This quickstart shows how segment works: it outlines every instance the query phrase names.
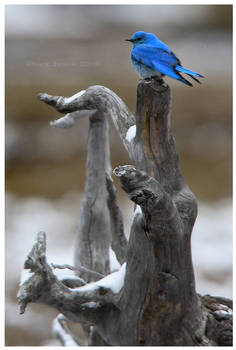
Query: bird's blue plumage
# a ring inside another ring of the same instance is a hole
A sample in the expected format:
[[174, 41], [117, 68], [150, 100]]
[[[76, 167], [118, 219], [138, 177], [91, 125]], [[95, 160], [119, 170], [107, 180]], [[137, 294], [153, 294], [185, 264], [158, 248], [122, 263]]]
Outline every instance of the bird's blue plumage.
[[181, 73], [188, 74], [191, 78], [200, 83], [196, 77], [204, 77], [201, 75], [193, 71], [186, 69], [182, 66], [180, 61], [175, 55], [168, 47], [168, 46], [159, 40], [154, 34], [140, 31], [133, 34], [132, 38], [127, 40], [133, 42], [133, 47], [131, 51], [130, 56], [131, 62], [135, 70], [141, 78], [150, 78], [154, 76], [162, 76], [166, 75], [177, 80], [182, 82], [190, 86], [193, 85], [180, 74]]

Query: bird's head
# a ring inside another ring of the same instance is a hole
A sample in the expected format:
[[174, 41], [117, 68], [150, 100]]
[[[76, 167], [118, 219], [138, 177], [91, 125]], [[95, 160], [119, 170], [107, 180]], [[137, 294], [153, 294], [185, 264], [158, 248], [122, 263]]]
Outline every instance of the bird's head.
[[139, 31], [134, 33], [131, 39], [126, 39], [124, 40], [132, 42], [134, 47], [139, 45], [142, 44], [147, 44], [152, 43], [152, 42], [157, 40], [156, 36], [155, 35], [151, 33], [147, 33], [143, 31]]

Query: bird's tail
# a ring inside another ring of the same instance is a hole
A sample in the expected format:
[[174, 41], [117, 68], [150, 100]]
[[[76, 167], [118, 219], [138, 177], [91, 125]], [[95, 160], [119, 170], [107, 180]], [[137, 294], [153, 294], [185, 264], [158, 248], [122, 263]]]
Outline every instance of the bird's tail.
[[179, 78], [176, 79], [187, 85], [192, 87], [193, 86], [189, 81], [184, 78], [179, 74]]
[[175, 67], [176, 71], [187, 74], [188, 75], [194, 80], [199, 83], [201, 82], [196, 78], [195, 77], [195, 76], [203, 78], [203, 76], [202, 75], [198, 73], [187, 69], [181, 66], [178, 65]]

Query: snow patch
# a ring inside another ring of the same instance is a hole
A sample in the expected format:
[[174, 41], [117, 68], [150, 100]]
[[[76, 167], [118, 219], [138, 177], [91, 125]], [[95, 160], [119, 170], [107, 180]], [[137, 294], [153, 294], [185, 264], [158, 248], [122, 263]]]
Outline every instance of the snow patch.
[[136, 135], [136, 125], [132, 125], [134, 126], [131, 126], [128, 130], [126, 134], [126, 140], [129, 142], [131, 142]]
[[70, 103], [74, 101], [76, 99], [82, 96], [86, 91], [87, 90], [82, 90], [80, 91], [74, 95], [70, 97], [65, 98], [65, 103]]
[[94, 308], [98, 308], [100, 305], [100, 303], [95, 302], [91, 301], [91, 302], [84, 303], [80, 306], [82, 306], [93, 309]]
[[138, 214], [142, 214], [142, 210], [140, 206], [138, 205], [137, 204], [134, 212], [134, 216]]
[[199, 202], [198, 207], [198, 215], [193, 229], [192, 238], [192, 255], [195, 273], [197, 292], [201, 294], [220, 295], [225, 297], [232, 298], [232, 258], [233, 254], [232, 243], [232, 231], [233, 233], [232, 222], [233, 217], [232, 208], [232, 203], [231, 199], [222, 199], [216, 202], [206, 203]]
[[109, 252], [109, 257], [110, 271], [113, 272], [118, 270], [122, 267], [121, 266], [118, 260], [117, 259], [116, 255], [112, 248], [111, 247], [110, 245]]
[[231, 310], [232, 311], [227, 305], [219, 304], [218, 306], [219, 310], [223, 310], [226, 311]]
[[126, 263], [124, 263], [121, 267], [119, 271], [114, 272], [99, 280], [95, 282], [89, 283], [84, 286], [73, 289], [72, 288], [73, 291], [82, 292], [87, 292], [94, 291], [100, 288], [110, 289], [114, 294], [119, 293], [122, 288], [124, 284], [124, 280], [126, 271]]
[[58, 279], [58, 280], [62, 281], [68, 279], [72, 280], [76, 280], [83, 281], [82, 279], [74, 275], [66, 274], [62, 274], [58, 275], [54, 273]]
[[61, 325], [59, 321], [64, 319], [64, 317], [63, 315], [59, 315], [53, 322], [52, 327], [54, 333], [60, 335], [61, 339], [63, 340], [64, 346], [75, 346], [77, 347], [78, 345], [74, 340], [72, 336], [70, 334], [66, 333], [62, 326]]
[[219, 304], [218, 306], [217, 304], [217, 309], [218, 310], [214, 311], [214, 314], [218, 316], [219, 318], [226, 319], [232, 316], [232, 309], [230, 309], [227, 305]]
[[62, 269], [55, 267], [54, 269], [53, 267], [53, 272], [55, 276], [56, 276], [58, 280], [63, 282], [65, 280], [69, 280], [80, 281], [82, 285], [87, 283], [81, 278], [76, 275], [75, 275], [74, 271], [68, 268], [64, 268]]
[[232, 310], [230, 309], [226, 310], [228, 311], [222, 310], [213, 311], [215, 312], [213, 313], [219, 317], [219, 318], [226, 319], [231, 317], [232, 315]]

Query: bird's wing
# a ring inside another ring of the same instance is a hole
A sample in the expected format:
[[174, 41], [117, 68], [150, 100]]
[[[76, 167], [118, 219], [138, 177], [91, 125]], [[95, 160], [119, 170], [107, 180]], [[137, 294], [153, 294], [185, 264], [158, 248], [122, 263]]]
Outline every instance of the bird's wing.
[[168, 52], [160, 48], [157, 48], [144, 45], [142, 45], [135, 47], [131, 52], [131, 57], [138, 62], [143, 64], [164, 74], [169, 75], [170, 75], [176, 78], [177, 74], [179, 73], [175, 71], [175, 66], [177, 65], [181, 65], [180, 61], [179, 60], [175, 55], [174, 53], [170, 52]]

